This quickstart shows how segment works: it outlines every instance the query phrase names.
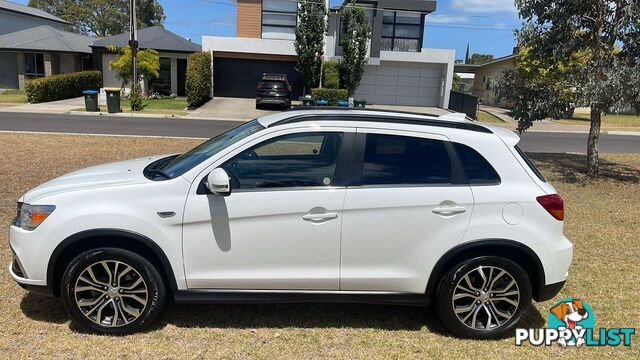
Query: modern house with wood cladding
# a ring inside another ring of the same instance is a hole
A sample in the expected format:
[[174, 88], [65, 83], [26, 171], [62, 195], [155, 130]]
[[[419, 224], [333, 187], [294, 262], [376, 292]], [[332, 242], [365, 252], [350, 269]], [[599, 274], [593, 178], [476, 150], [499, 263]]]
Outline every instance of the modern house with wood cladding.
[[[367, 11], [372, 31], [368, 63], [360, 86], [354, 96], [376, 104], [418, 106], [447, 106], [453, 77], [455, 51], [448, 49], [433, 49], [423, 48], [425, 17], [436, 10], [436, 1], [426, 0], [364, 0], [358, 1]], [[294, 97], [302, 96], [303, 86], [295, 67], [297, 56], [294, 46], [298, 4], [297, 0], [237, 0], [236, 37], [203, 36], [202, 44], [203, 50], [212, 52], [214, 72], [213, 76], [214, 96], [231, 97], [255, 97], [255, 85], [263, 73], [286, 73], [294, 88]], [[339, 6], [329, 10], [329, 27], [325, 43], [325, 59], [337, 61], [341, 58]]]

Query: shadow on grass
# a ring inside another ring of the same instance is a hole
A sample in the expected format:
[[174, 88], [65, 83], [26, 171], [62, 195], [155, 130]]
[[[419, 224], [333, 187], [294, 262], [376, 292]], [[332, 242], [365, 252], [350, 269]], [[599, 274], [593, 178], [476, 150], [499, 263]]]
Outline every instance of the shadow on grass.
[[[256, 329], [265, 328], [338, 328], [375, 329], [393, 331], [419, 331], [424, 328], [433, 333], [448, 337], [456, 337], [442, 324], [433, 307], [421, 307], [361, 304], [325, 303], [300, 303], [296, 304], [214, 304], [208, 305], [168, 304], [149, 331], [159, 331], [169, 324], [182, 328]], [[62, 324], [69, 320], [60, 300], [27, 293], [22, 300], [20, 306], [24, 314], [32, 320]], [[544, 326], [545, 320], [535, 307], [531, 307], [530, 312], [519, 327], [536, 328]], [[71, 322], [70, 329], [76, 332], [86, 333]]]
[[[545, 174], [553, 174], [551, 180], [560, 181], [568, 183], [587, 183], [591, 180], [586, 176], [586, 155], [582, 154], [565, 154], [543, 153], [528, 153], [528, 155], [533, 161]], [[603, 180], [611, 180], [629, 183], [640, 183], [640, 169], [632, 167], [627, 165], [606, 160], [600, 157], [600, 170], [598, 179]]]

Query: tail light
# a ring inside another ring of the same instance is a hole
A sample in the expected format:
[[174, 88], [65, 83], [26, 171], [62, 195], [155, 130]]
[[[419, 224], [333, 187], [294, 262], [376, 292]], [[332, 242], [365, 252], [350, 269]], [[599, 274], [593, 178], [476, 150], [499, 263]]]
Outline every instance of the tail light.
[[564, 220], [564, 204], [563, 200], [561, 196], [557, 194], [550, 195], [546, 195], [537, 197], [536, 199], [545, 210], [556, 219], [562, 221]]

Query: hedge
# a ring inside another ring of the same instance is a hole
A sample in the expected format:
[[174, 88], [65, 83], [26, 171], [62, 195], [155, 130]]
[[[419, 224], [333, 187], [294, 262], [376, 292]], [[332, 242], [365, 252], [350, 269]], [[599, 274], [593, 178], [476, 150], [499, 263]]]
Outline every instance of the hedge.
[[207, 52], [202, 52], [198, 53], [195, 53], [189, 56], [188, 61], [186, 80], [186, 93], [188, 106], [192, 108], [201, 106], [209, 100], [211, 99], [211, 81], [212, 77], [211, 68], [211, 55]]
[[328, 101], [330, 106], [337, 106], [338, 101], [348, 101], [348, 90], [344, 89], [337, 89], [319, 88], [315, 88], [311, 90], [312, 97], [315, 99], [319, 99]]
[[100, 71], [85, 71], [80, 72], [61, 74], [35, 79], [25, 81], [25, 89], [27, 100], [31, 103], [47, 102], [78, 97], [82, 96], [82, 91], [87, 90], [99, 90], [102, 86], [102, 75]]
[[334, 89], [340, 89], [340, 64], [336, 62], [323, 62], [323, 79], [322, 84], [323, 88]]

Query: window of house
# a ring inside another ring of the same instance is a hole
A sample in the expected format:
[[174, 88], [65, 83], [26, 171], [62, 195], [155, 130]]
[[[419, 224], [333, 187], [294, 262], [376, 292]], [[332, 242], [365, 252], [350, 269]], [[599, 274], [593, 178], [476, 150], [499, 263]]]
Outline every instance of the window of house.
[[24, 72], [27, 78], [36, 78], [45, 76], [44, 61], [44, 53], [24, 53], [25, 68]]
[[420, 13], [397, 11], [390, 11], [388, 10], [383, 12], [383, 23], [381, 44], [381, 50], [388, 51], [420, 52], [422, 47], [424, 23], [424, 15]]
[[452, 180], [452, 168], [447, 150], [443, 141], [431, 139], [414, 137], [377, 134], [368, 134], [362, 171], [361, 185], [413, 185], [436, 184], [450, 184]]
[[313, 132], [285, 135], [268, 140], [241, 153], [222, 166], [229, 175], [234, 189], [258, 189], [304, 187], [326, 187], [332, 184], [342, 140], [343, 134], [330, 132]]
[[295, 30], [297, 23], [297, 0], [262, 0], [262, 38], [269, 39], [274, 39], [295, 40]]

